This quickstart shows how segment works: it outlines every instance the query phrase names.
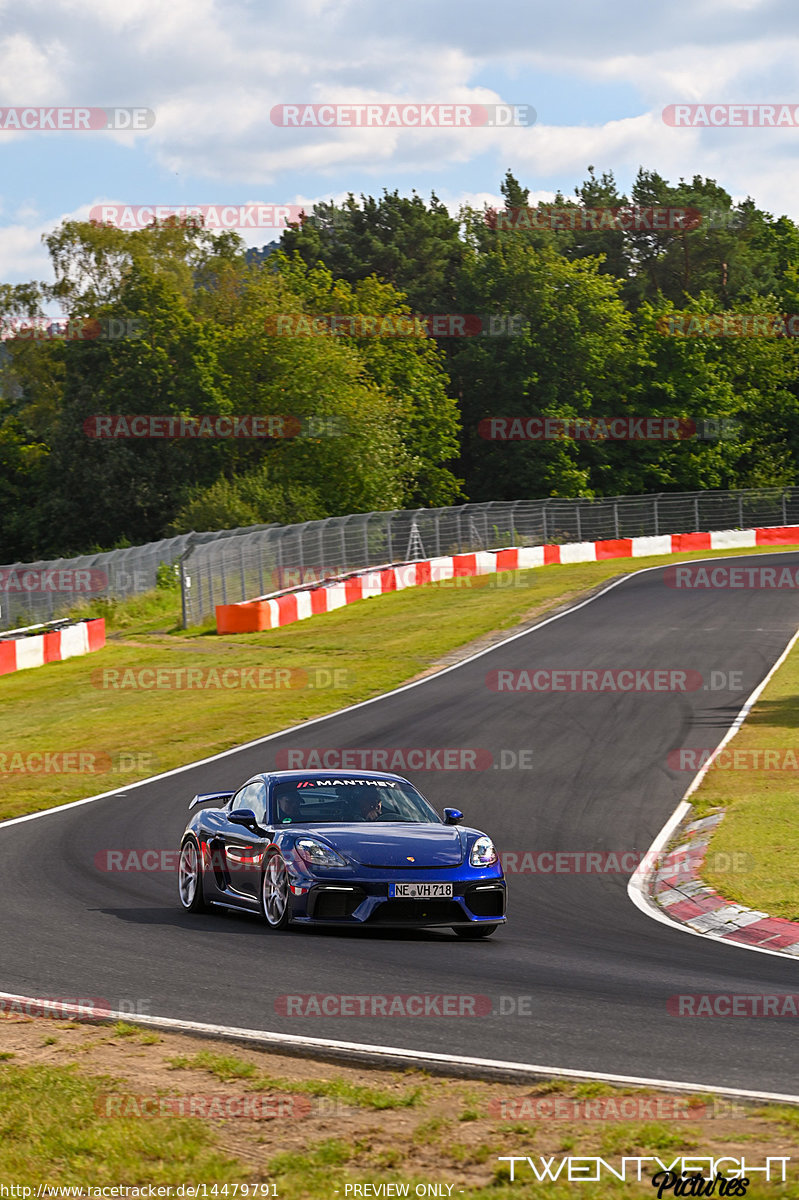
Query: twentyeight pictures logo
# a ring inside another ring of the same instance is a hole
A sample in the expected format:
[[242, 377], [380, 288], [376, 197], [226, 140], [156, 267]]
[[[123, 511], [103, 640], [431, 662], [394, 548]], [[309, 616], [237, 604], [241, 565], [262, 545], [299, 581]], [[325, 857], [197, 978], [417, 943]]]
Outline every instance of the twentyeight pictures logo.
[[286, 103], [276, 105], [271, 109], [270, 120], [276, 126], [298, 128], [472, 128], [496, 128], [518, 126], [532, 126], [536, 119], [536, 110], [529, 104], [394, 103]]

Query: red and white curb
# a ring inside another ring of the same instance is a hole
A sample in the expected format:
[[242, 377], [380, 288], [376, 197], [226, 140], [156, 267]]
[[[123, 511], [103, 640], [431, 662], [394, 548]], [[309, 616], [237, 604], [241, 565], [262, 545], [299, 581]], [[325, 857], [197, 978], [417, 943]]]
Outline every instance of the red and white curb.
[[457, 578], [534, 568], [543, 566], [686, 553], [707, 550], [745, 549], [763, 546], [787, 546], [799, 544], [799, 525], [701, 532], [525, 547], [516, 547], [439, 557], [360, 571], [322, 583], [287, 590], [241, 602], [216, 606], [217, 634], [269, 630], [332, 611], [354, 602], [410, 587]]
[[719, 938], [733, 942], [779, 950], [799, 958], [799, 923], [766, 914], [729, 901], [701, 880], [701, 870], [713, 828], [722, 820], [723, 812], [690, 823], [680, 831], [679, 845], [670, 850], [660, 862], [653, 881], [654, 900], [675, 920], [682, 922], [697, 933], [713, 933]]
[[[757, 952], [795, 959], [799, 956], [799, 924], [731, 903], [696, 877], [708, 842], [704, 834], [722, 819], [723, 813], [699, 820], [691, 818], [693, 808], [689, 798], [699, 787], [718, 756], [736, 735], [769, 682], [786, 660], [799, 639], [798, 629], [763, 679], [749, 696], [724, 737], [693, 779], [683, 798], [652, 844], [641, 863], [628, 882], [628, 897], [639, 910], [674, 929]], [[666, 850], [681, 831], [689, 840], [670, 851]], [[686, 862], [689, 878], [685, 881]]]
[[38, 667], [50, 662], [61, 661], [101, 649], [105, 644], [105, 618], [97, 618], [82, 621], [39, 634], [10, 637], [0, 635], [0, 676], [21, 670]]

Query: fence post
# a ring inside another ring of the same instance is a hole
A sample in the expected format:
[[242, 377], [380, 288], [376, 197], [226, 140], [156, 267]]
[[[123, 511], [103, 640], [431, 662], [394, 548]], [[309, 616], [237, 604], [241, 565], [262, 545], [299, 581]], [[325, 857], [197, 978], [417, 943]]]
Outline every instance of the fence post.
[[783, 491], [781, 500], [782, 502], [782, 520], [783, 526], [787, 525], [787, 520], [786, 501], [785, 492]]
[[581, 519], [580, 504], [578, 500], [575, 508], [577, 531], [577, 538], [578, 542], [582, 541], [582, 530]]
[[743, 495], [739, 492], [738, 501], [738, 526], [741, 530], [743, 527]]
[[188, 621], [190, 604], [189, 590], [191, 586], [191, 578], [187, 571], [186, 567], [187, 561], [193, 552], [194, 548], [193, 544], [190, 539], [188, 544], [178, 559], [181, 596], [181, 612], [182, 628], [188, 628]]
[[699, 518], [699, 500], [698, 496], [695, 496], [694, 501], [695, 530], [695, 531], [699, 531], [700, 527]]
[[619, 526], [618, 503], [617, 501], [614, 501], [613, 507], [614, 521], [614, 535], [616, 540], [620, 539], [619, 538]]
[[392, 529], [391, 530], [393, 514], [395, 510], [393, 510], [387, 514], [386, 529], [388, 560], [389, 563], [393, 563], [394, 559], [393, 554]]
[[239, 537], [240, 556], [239, 554], [240, 563], [241, 600], [247, 600], [246, 587], [245, 564], [244, 553], [243, 538]]

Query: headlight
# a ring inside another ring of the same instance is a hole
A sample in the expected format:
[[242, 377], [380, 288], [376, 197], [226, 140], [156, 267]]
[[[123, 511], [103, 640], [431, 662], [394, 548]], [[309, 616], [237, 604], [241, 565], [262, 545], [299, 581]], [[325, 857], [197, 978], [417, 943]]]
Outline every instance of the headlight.
[[481, 836], [473, 844], [470, 855], [470, 865], [476, 867], [486, 867], [494, 864], [498, 859], [498, 855], [491, 839], [486, 836]]
[[343, 858], [336, 853], [332, 848], [312, 838], [300, 838], [296, 843], [296, 848], [300, 856], [311, 866], [324, 867], [343, 867], [347, 865]]

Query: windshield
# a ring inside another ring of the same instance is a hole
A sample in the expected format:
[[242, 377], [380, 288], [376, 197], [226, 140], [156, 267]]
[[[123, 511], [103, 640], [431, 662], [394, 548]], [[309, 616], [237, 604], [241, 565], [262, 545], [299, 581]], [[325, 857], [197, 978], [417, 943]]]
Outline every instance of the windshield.
[[384, 780], [358, 779], [332, 776], [328, 779], [299, 779], [275, 784], [272, 801], [274, 824], [337, 822], [350, 823], [370, 822], [443, 823], [437, 813], [410, 784]]

